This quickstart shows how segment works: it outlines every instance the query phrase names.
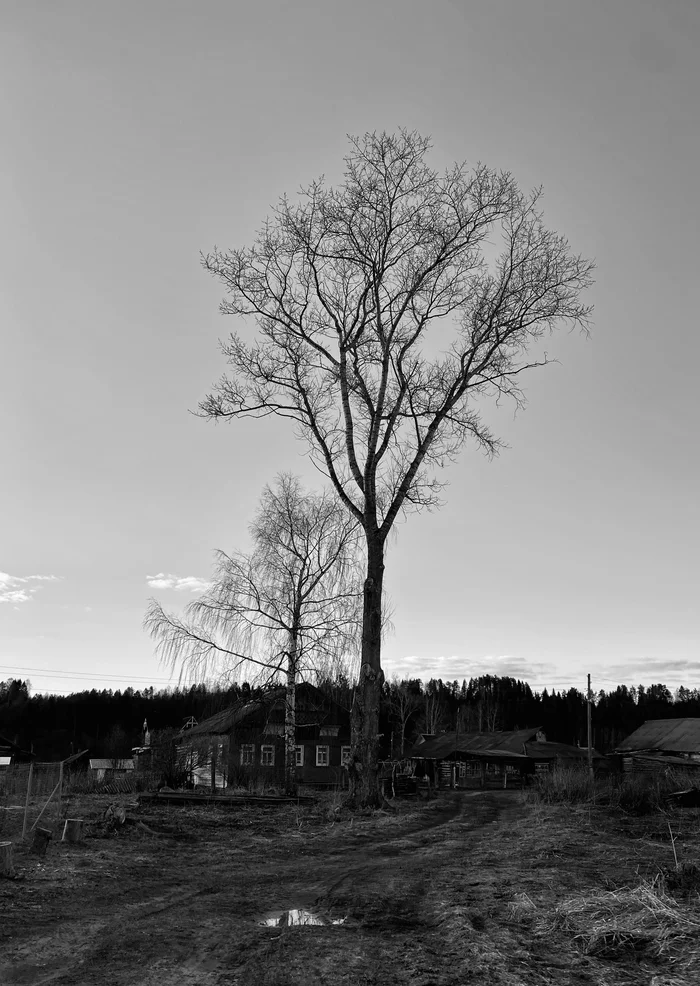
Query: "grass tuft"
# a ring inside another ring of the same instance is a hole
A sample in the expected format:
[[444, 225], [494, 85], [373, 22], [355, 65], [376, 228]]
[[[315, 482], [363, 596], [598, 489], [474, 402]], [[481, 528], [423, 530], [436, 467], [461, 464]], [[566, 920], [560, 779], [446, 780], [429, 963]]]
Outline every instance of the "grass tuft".
[[666, 877], [660, 873], [651, 880], [644, 880], [632, 888], [624, 887], [608, 891], [582, 892], [560, 903], [550, 918], [541, 922], [541, 932], [548, 933], [558, 929], [570, 933], [575, 943], [584, 954], [615, 961], [643, 956], [656, 962], [662, 961], [677, 969], [700, 970], [700, 897], [693, 903], [681, 904], [668, 893]]

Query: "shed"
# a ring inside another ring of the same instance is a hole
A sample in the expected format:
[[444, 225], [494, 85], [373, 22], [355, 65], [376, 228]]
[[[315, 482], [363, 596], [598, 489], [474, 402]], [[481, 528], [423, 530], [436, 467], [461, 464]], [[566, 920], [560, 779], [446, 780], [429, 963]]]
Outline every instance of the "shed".
[[89, 763], [89, 769], [93, 774], [98, 783], [105, 781], [110, 781], [117, 778], [126, 777], [134, 770], [135, 765], [133, 759], [113, 758], [90, 758]]
[[679, 718], [671, 719], [648, 720], [617, 746], [614, 752], [621, 760], [622, 770], [647, 769], [657, 769], [670, 766], [700, 769], [700, 718]]

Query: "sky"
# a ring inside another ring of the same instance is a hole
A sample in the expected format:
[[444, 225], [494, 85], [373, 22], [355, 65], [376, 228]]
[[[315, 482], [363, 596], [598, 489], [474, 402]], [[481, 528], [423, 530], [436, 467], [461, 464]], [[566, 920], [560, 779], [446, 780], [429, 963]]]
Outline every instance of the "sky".
[[700, 686], [698, 451], [700, 337], [697, 320], [700, 128], [700, 7], [695, 0], [527, 0], [393, 0], [201, 1], [5, 0], [0, 15], [0, 110], [4, 147], [0, 162], [0, 676], [30, 678], [34, 691], [66, 693], [87, 688], [164, 687], [178, 676], [160, 663], [141, 622], [150, 596], [178, 611], [207, 583], [215, 549], [249, 548], [248, 527], [263, 486], [285, 469], [318, 486], [304, 449], [282, 419], [214, 425], [191, 414], [226, 368], [217, 343], [236, 327], [250, 339], [255, 328], [220, 316], [221, 286], [200, 267], [200, 251], [248, 245], [276, 200], [323, 174], [331, 184], [340, 179], [348, 135], [407, 127], [432, 137], [431, 165], [440, 169], [458, 160], [510, 170], [523, 189], [543, 185], [545, 221], [597, 264], [592, 333], [559, 331], [547, 348], [558, 361], [526, 379], [527, 408], [515, 416], [506, 406], [492, 418], [509, 447], [491, 462], [471, 446], [446, 470], [445, 506], [400, 523], [388, 551], [386, 578], [395, 627], [382, 649], [386, 674], [450, 680], [486, 674], [513, 675], [541, 688], [605, 688], [624, 682]]

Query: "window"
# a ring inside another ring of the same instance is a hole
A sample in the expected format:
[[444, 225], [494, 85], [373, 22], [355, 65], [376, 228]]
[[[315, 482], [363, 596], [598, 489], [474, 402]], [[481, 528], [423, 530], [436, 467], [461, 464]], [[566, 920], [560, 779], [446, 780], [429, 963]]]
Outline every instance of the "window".
[[352, 747], [350, 746], [341, 746], [341, 764], [347, 767], [350, 760]]
[[274, 759], [275, 749], [273, 745], [261, 745], [261, 765], [266, 766], [270, 766], [274, 765]]
[[316, 766], [324, 767], [329, 765], [329, 746], [325, 745], [321, 746], [316, 746]]
[[322, 736], [337, 737], [339, 734], [340, 726], [336, 725], [330, 725], [328, 726], [322, 726], [319, 731], [319, 735]]
[[240, 750], [240, 764], [243, 766], [252, 764], [254, 759], [254, 744], [242, 744]]
[[295, 748], [295, 763], [297, 767], [303, 766], [304, 762], [304, 749], [303, 745], [296, 745]]

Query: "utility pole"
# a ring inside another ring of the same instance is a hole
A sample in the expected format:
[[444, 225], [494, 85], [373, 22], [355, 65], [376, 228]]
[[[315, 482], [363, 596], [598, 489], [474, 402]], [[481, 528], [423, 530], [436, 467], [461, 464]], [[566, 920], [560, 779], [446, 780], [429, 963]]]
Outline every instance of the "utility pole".
[[587, 676], [587, 732], [588, 754], [588, 761], [589, 773], [592, 780], [594, 776], [592, 750], [592, 728], [591, 705], [591, 676], [589, 672]]

